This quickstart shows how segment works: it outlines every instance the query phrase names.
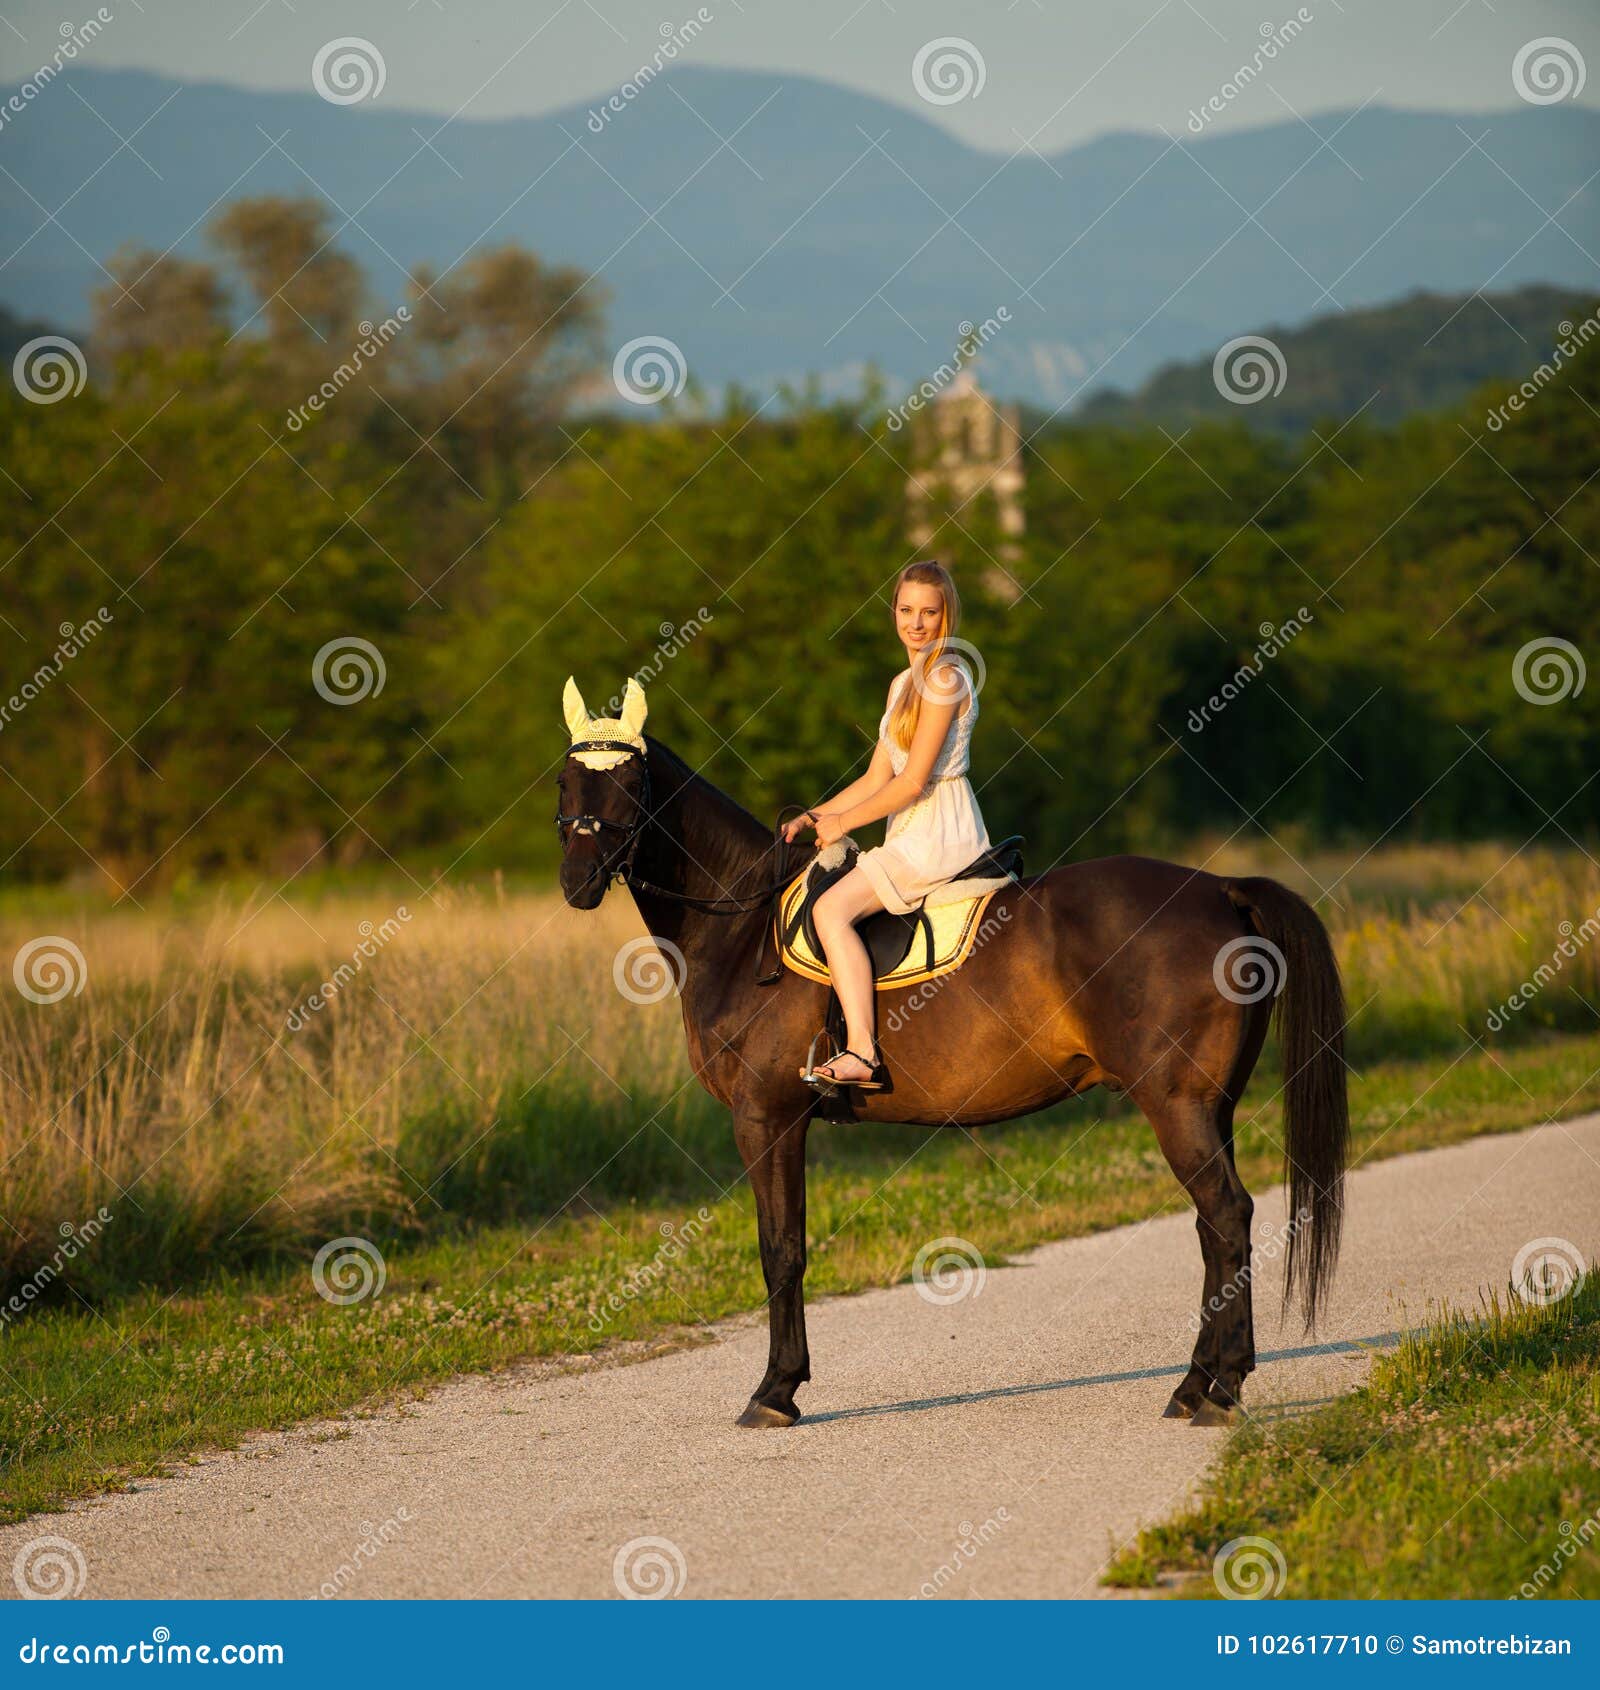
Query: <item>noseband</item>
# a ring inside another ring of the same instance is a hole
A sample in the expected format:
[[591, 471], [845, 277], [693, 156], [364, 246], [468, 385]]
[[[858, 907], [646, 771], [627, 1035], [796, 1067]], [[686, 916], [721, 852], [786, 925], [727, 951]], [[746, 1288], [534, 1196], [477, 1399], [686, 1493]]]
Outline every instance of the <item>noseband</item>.
[[607, 828], [625, 835], [623, 846], [612, 867], [607, 872], [607, 885], [618, 879], [633, 885], [633, 861], [640, 835], [649, 816], [651, 790], [648, 759], [635, 744], [627, 741], [585, 741], [580, 749], [587, 751], [614, 751], [640, 758], [641, 782], [636, 813], [630, 824], [588, 814], [565, 814], [558, 811], [554, 818], [564, 846], [568, 836], [564, 830], [571, 828], [583, 835], [602, 835]]

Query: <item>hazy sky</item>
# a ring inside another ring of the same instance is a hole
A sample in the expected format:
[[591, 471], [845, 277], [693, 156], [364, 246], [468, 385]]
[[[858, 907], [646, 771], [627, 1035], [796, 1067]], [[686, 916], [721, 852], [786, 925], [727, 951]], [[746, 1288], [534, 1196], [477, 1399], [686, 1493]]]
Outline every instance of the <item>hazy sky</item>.
[[[1264, 30], [1296, 15], [1294, 0], [703, 0], [711, 19], [678, 62], [805, 72], [906, 104], [981, 146], [1010, 152], [1022, 142], [1052, 151], [1112, 129], [1176, 130], [1255, 51]], [[385, 105], [479, 118], [535, 113], [605, 95], [654, 54], [663, 33], [696, 13], [696, 0], [105, 0], [113, 20], [81, 57], [85, 64], [150, 68], [180, 79], [226, 81], [262, 88], [307, 88], [316, 50], [334, 37], [359, 36], [379, 47], [386, 67]], [[1209, 126], [1214, 131], [1379, 101], [1417, 109], [1494, 110], [1515, 105], [1511, 65], [1520, 46], [1545, 35], [1573, 42], [1591, 69], [1580, 101], [1600, 105], [1600, 3], [1585, 0], [1304, 0], [1311, 20], [1258, 81]], [[90, 17], [102, 0], [0, 0], [0, 80], [20, 80], [53, 55], [62, 29]], [[912, 63], [923, 44], [948, 35], [970, 42], [982, 58], [983, 86], [977, 95], [949, 105], [928, 104], [913, 88]]]

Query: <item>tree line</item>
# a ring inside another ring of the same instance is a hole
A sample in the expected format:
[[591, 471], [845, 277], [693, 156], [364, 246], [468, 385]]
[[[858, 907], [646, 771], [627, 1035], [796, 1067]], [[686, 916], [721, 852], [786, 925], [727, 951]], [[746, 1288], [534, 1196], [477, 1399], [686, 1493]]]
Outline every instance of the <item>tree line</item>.
[[[596, 408], [614, 353], [595, 284], [516, 247], [480, 253], [444, 275], [415, 269], [403, 321], [379, 303], [313, 203], [235, 201], [211, 227], [216, 261], [122, 252], [97, 298], [82, 389], [51, 403], [1, 398], [0, 871], [9, 882], [95, 879], [134, 891], [208, 875], [381, 869], [542, 871], [553, 862], [552, 780], [564, 746], [559, 697], [569, 671], [596, 708], [633, 672], [646, 674], [653, 730], [761, 817], [834, 788], [864, 763], [899, 650], [890, 633], [887, 590], [905, 561], [909, 437], [885, 422], [893, 398], [869, 380], [854, 401], [824, 403], [814, 391], [687, 397], [643, 415]], [[1210, 421], [1187, 430], [1054, 425], [1028, 442], [1027, 535], [1007, 554], [986, 501], [946, 509], [932, 551], [955, 570], [987, 674], [973, 773], [992, 832], [1025, 832], [1035, 864], [1115, 850], [1168, 850], [1200, 829], [1298, 828], [1320, 837], [1584, 836], [1594, 830], [1600, 682], [1578, 685], [1600, 610], [1600, 378], [1585, 352], [1493, 434], [1483, 422], [1500, 391], [1390, 427], [1329, 419], [1293, 442]], [[1021, 596], [992, 591], [1002, 554]]]

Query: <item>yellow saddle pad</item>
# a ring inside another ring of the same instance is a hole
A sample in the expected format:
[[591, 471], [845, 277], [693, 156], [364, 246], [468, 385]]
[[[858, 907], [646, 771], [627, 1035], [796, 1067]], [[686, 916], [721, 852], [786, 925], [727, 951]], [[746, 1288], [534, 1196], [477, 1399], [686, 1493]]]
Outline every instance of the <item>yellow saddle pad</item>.
[[[970, 897], [959, 899], [922, 911], [932, 936], [919, 927], [903, 959], [887, 972], [878, 974], [875, 984], [878, 991], [922, 983], [953, 971], [967, 959], [977, 939], [985, 911], [998, 887]], [[795, 920], [805, 897], [808, 870], [801, 873], [783, 892], [775, 925], [775, 942], [784, 966], [813, 981], [829, 983], [831, 978], [825, 957], [812, 944], [804, 922]], [[860, 925], [864, 927], [881, 917], [871, 916]], [[783, 936], [793, 929], [792, 942]]]

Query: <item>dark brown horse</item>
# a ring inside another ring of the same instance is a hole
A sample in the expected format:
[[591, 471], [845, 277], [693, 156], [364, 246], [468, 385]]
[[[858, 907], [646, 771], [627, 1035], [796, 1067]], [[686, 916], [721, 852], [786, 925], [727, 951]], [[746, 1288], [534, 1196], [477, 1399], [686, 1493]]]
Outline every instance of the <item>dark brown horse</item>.
[[[1252, 1200], [1234, 1168], [1233, 1118], [1277, 1005], [1284, 1060], [1283, 1111], [1289, 1214], [1286, 1299], [1297, 1284], [1306, 1325], [1312, 1325], [1337, 1260], [1347, 1135], [1342, 992], [1325, 927], [1301, 897], [1270, 878], [1227, 879], [1155, 859], [1123, 856], [1066, 865], [1001, 890], [989, 910], [1005, 914], [1004, 932], [976, 950], [911, 1016], [889, 1018], [880, 1000], [880, 1036], [893, 1092], [857, 1095], [860, 1119], [960, 1126], [1017, 1118], [1099, 1085], [1130, 1095], [1150, 1121], [1169, 1164], [1195, 1204], [1204, 1271], [1199, 1330], [1191, 1365], [1165, 1412], [1209, 1425], [1231, 1418], [1254, 1359], [1250, 1274]], [[794, 1392], [810, 1375], [801, 1284], [806, 1266], [805, 1139], [818, 1098], [796, 1071], [824, 1016], [828, 988], [787, 972], [772, 986], [756, 983], [771, 961], [771, 886], [804, 865], [808, 852], [780, 846], [759, 822], [642, 730], [642, 694], [630, 721], [594, 721], [585, 740], [581, 707], [567, 711], [576, 742], [558, 778], [563, 894], [572, 907], [596, 908], [614, 877], [627, 881], [649, 932], [682, 953], [680, 996], [691, 1065], [703, 1087], [732, 1111], [734, 1135], [754, 1192], [770, 1322], [769, 1366], [737, 1424], [787, 1428], [799, 1418]]]

